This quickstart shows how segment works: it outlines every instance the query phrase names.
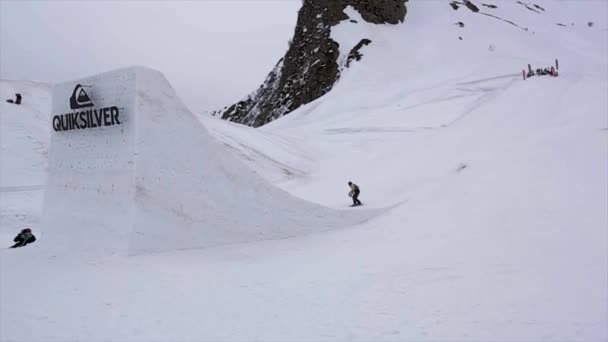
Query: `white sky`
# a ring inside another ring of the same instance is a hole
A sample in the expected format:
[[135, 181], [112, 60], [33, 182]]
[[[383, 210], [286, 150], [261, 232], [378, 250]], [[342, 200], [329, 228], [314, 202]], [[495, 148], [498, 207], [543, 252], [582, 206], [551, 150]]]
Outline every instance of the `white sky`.
[[160, 70], [165, 74], [180, 96], [192, 110], [199, 111], [216, 109], [235, 102], [257, 88], [287, 49], [289, 40], [293, 34], [301, 1], [293, 0], [131, 1], [66, 1], [26, 0], [14, 1], [0, 0], [0, 78], [4, 79], [61, 82], [131, 65], [141, 65]]

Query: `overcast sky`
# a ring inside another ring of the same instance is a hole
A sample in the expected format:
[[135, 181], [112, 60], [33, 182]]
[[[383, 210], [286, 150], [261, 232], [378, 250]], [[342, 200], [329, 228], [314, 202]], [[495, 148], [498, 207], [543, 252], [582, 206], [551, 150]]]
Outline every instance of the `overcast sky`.
[[268, 0], [114, 1], [0, 0], [0, 78], [14, 80], [32, 80], [52, 83], [66, 81], [125, 66], [142, 65], [162, 71], [188, 106], [195, 111], [215, 109], [235, 102], [258, 87], [286, 50], [295, 27], [300, 0]]

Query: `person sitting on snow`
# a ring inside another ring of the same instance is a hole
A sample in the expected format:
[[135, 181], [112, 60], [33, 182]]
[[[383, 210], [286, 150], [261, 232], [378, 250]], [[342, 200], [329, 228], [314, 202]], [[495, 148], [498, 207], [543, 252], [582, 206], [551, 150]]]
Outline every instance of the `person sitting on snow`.
[[6, 102], [15, 104], [19, 105], [21, 104], [22, 96], [20, 93], [17, 93], [15, 94], [16, 98], [15, 100], [9, 99], [6, 100]]
[[22, 247], [30, 243], [32, 243], [36, 241], [35, 237], [32, 233], [30, 228], [26, 228], [22, 230], [21, 231], [14, 239], [15, 244], [9, 248], [13, 248]]
[[348, 184], [350, 187], [351, 191], [349, 192], [349, 196], [352, 197], [353, 201], [353, 205], [351, 206], [357, 206], [362, 204], [358, 197], [360, 193], [360, 190], [358, 186], [350, 181], [349, 180]]

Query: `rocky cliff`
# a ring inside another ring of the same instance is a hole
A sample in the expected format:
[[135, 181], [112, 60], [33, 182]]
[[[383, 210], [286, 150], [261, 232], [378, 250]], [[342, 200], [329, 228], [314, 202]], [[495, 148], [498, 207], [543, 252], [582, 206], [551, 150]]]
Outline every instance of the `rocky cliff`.
[[[258, 127], [289, 113], [297, 108], [318, 98], [330, 91], [340, 76], [341, 68], [338, 63], [339, 45], [330, 36], [332, 27], [344, 20], [350, 20], [344, 11], [347, 6], [351, 6], [360, 13], [365, 21], [376, 24], [398, 24], [404, 21], [406, 14], [406, 0], [304, 0], [299, 13], [294, 35], [289, 48], [284, 57], [280, 59], [261, 86], [254, 92], [239, 102], [214, 113], [223, 119], [248, 125]], [[363, 56], [359, 51], [365, 45], [374, 44], [370, 39], [363, 39], [351, 49], [344, 67], [349, 67], [351, 62], [360, 60]]]

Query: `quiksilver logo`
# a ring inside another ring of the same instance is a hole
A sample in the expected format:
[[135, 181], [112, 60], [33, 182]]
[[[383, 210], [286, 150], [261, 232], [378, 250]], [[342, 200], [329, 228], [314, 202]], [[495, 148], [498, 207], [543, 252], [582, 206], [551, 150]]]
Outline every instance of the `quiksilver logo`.
[[77, 84], [73, 91], [72, 95], [70, 98], [70, 109], [77, 109], [91, 107], [94, 105], [90, 98], [84, 89], [81, 84]]
[[75, 111], [78, 109], [93, 107], [94, 105], [89, 96], [81, 84], [77, 84], [73, 91], [69, 101], [70, 107], [74, 112], [54, 116], [52, 122], [53, 129], [56, 131], [64, 131], [117, 125], [121, 125], [120, 112], [118, 106], [110, 106], [99, 108], [93, 108], [85, 110]]

